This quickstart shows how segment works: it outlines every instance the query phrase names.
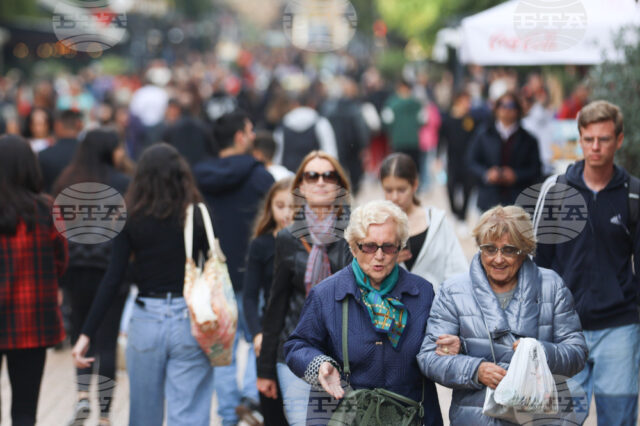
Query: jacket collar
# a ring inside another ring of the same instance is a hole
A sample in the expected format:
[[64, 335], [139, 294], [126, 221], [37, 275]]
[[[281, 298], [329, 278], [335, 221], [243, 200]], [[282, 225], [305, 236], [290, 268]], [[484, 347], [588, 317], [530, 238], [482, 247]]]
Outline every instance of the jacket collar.
[[526, 258], [518, 272], [518, 283], [511, 302], [504, 311], [500, 306], [498, 300], [489, 283], [478, 252], [474, 257], [471, 263], [470, 274], [473, 294], [485, 320], [491, 334], [492, 338], [496, 339], [513, 332], [516, 336], [538, 337], [538, 323], [541, 281], [541, 276], [538, 269], [529, 257]]
[[[350, 264], [336, 274], [339, 281], [335, 293], [335, 301], [342, 301], [347, 295], [351, 295], [359, 302], [361, 293], [358, 289], [354, 274]], [[408, 294], [412, 296], [416, 296], [421, 292], [418, 283], [414, 280], [410, 280], [409, 273], [402, 268], [399, 268], [399, 277], [395, 287], [389, 294], [389, 296], [401, 300], [404, 293]]]

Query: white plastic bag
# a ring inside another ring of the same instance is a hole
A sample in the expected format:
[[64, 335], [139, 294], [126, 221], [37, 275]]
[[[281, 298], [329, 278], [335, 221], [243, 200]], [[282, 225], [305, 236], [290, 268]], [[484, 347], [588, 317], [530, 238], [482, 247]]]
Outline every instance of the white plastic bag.
[[519, 411], [523, 411], [535, 414], [554, 414], [558, 412], [558, 400], [555, 382], [547, 364], [546, 355], [543, 347], [535, 338], [522, 338], [514, 354], [506, 374], [497, 387], [493, 395], [496, 403], [508, 407], [512, 407]]

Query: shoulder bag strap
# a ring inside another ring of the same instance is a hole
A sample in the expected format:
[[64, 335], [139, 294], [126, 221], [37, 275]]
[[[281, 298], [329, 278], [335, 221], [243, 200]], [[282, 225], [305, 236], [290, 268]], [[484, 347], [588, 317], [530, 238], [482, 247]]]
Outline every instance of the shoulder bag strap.
[[186, 210], [185, 218], [184, 233], [185, 249], [186, 259], [192, 258], [193, 244], [193, 221], [194, 209], [193, 204], [190, 204]]
[[348, 353], [348, 298], [346, 295], [342, 302], [342, 343], [343, 365], [343, 369], [345, 377], [347, 384], [350, 384], [350, 369]]
[[219, 253], [216, 253], [215, 237], [211, 220], [207, 207], [204, 203], [198, 203], [198, 206], [201, 212], [202, 217], [206, 233], [210, 251], [212, 255], [219, 255]]

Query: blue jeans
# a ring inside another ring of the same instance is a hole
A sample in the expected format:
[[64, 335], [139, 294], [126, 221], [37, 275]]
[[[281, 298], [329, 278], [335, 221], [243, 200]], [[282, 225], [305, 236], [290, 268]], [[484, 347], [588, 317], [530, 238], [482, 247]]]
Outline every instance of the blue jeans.
[[311, 386], [303, 380], [295, 375], [286, 364], [278, 362], [277, 365], [277, 375], [283, 399], [286, 417], [291, 426], [302, 426], [306, 425], [309, 397]]
[[165, 299], [141, 298], [134, 305], [128, 332], [128, 343], [126, 352], [127, 366], [130, 384], [130, 407], [129, 424], [133, 426], [145, 425], [154, 426], [163, 424], [165, 400], [167, 404], [167, 425], [197, 425], [208, 426], [210, 422], [210, 412], [213, 390], [213, 370], [207, 357], [191, 334], [188, 311], [184, 298], [169, 298]]
[[252, 342], [249, 337], [250, 348], [247, 355], [247, 362], [242, 381], [242, 389], [238, 389], [237, 372], [237, 361], [238, 343], [240, 338], [246, 338], [249, 334], [246, 330], [246, 324], [244, 320], [241, 295], [236, 292], [236, 298], [238, 306], [238, 326], [234, 342], [232, 362], [229, 366], [216, 367], [216, 373], [214, 383], [218, 404], [218, 414], [222, 419], [224, 426], [238, 424], [238, 418], [235, 409], [240, 403], [242, 397], [251, 399], [258, 403], [259, 399], [256, 383], [257, 381], [256, 358]]
[[580, 384], [587, 395], [587, 401], [591, 402], [591, 395], [595, 395], [598, 425], [607, 426], [636, 425], [638, 406], [638, 379], [640, 359], [640, 324], [632, 324], [624, 326], [609, 328], [601, 330], [584, 330], [584, 334], [589, 351], [589, 356], [584, 369], [570, 380], [575, 384]]

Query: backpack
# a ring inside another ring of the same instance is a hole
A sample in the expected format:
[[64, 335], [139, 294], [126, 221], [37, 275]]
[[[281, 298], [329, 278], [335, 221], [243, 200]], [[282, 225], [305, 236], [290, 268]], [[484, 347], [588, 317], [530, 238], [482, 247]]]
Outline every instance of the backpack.
[[317, 118], [309, 128], [301, 132], [299, 132], [289, 128], [285, 125], [282, 126], [283, 136], [283, 150], [281, 164], [289, 170], [297, 170], [301, 162], [308, 153], [320, 148], [319, 140], [316, 134], [316, 127], [318, 120]]
[[[629, 230], [632, 241], [640, 219], [640, 178], [630, 175], [628, 182], [626, 183], [628, 191]], [[538, 227], [542, 213], [546, 196], [549, 189], [557, 183], [569, 185], [565, 174], [555, 174], [546, 179], [542, 185], [533, 216], [534, 234], [537, 236]]]

